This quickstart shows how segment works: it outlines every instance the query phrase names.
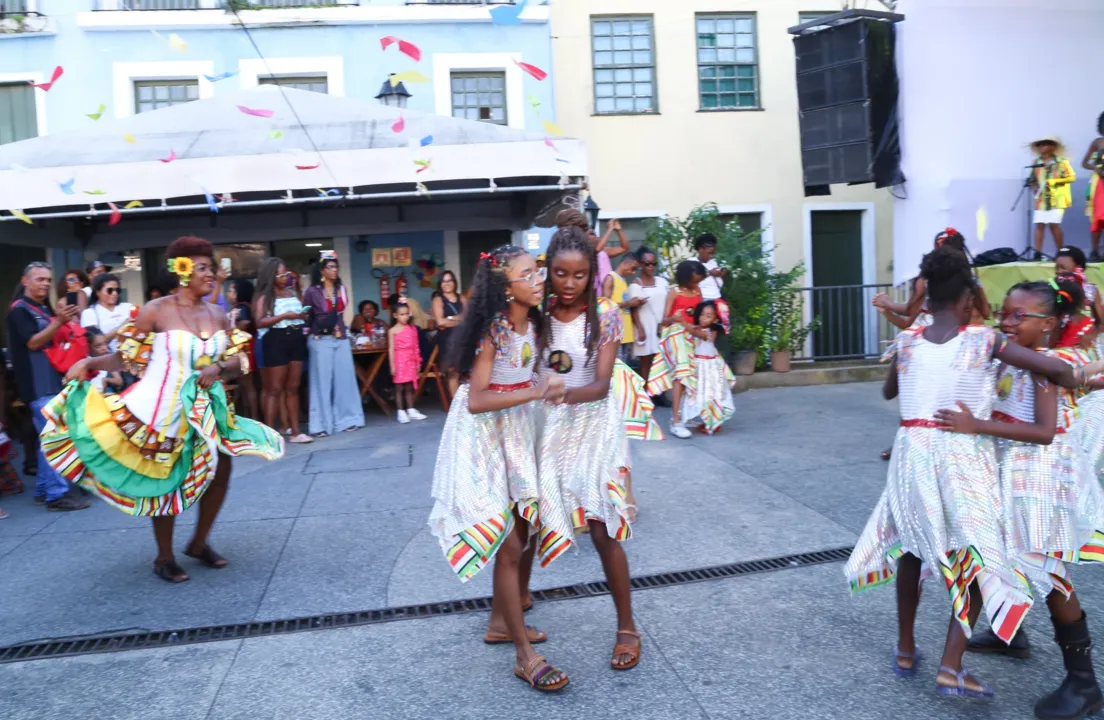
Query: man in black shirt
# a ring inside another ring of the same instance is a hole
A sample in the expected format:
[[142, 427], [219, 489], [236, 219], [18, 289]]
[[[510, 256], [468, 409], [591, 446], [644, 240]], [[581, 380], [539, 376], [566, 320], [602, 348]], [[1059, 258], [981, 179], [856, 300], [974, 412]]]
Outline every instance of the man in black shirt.
[[[17, 294], [8, 316], [9, 346], [19, 397], [29, 408], [37, 431], [41, 434], [46, 422], [40, 411], [62, 388], [62, 376], [51, 365], [45, 351], [60, 328], [77, 316], [79, 308], [66, 305], [64, 300], [59, 302], [57, 315], [49, 306], [49, 294], [53, 278], [51, 266], [42, 262], [34, 262], [27, 266], [21, 280], [21, 290]], [[70, 495], [68, 482], [49, 465], [39, 449], [35, 494], [35, 502], [44, 502], [50, 511], [73, 511], [89, 507], [88, 501]]]

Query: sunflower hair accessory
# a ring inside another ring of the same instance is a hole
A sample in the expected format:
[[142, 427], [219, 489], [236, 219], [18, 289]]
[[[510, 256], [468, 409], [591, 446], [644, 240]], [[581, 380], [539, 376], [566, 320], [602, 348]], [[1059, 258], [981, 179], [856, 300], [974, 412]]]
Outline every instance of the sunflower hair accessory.
[[167, 265], [169, 271], [178, 276], [180, 285], [184, 287], [188, 286], [191, 276], [194, 272], [194, 262], [188, 257], [177, 257], [168, 260]]

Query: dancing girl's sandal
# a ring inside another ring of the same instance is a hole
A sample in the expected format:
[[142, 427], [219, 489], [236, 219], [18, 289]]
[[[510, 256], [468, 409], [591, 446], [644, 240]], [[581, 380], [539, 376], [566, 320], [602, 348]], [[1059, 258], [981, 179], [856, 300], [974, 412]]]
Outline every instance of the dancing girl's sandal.
[[956, 678], [957, 686], [952, 686], [939, 684], [937, 679], [937, 691], [940, 695], [984, 699], [990, 699], [994, 698], [994, 692], [990, 690], [983, 684], [975, 678], [971, 678], [976, 685], [977, 689], [966, 687], [966, 680], [969, 674], [965, 668], [957, 672], [945, 666], [940, 666], [939, 672], [948, 674]]
[[[544, 657], [540, 655], [534, 655], [526, 665], [525, 669], [516, 666], [514, 670], [515, 676], [527, 682], [535, 689], [545, 692], [553, 692], [561, 690], [569, 684], [569, 678], [562, 671], [548, 664]], [[554, 682], [541, 682], [546, 678], [557, 673], [561, 676], [559, 680]], [[542, 668], [536, 669], [543, 664]]]
[[[920, 662], [922, 656], [918, 647], [911, 653], [901, 652], [899, 647], [895, 646], [893, 665], [893, 672], [900, 677], [913, 677], [916, 673], [916, 669]], [[906, 667], [900, 664], [901, 659], [912, 661], [911, 666]]]
[[221, 556], [209, 546], [205, 546], [201, 552], [195, 553], [189, 550], [185, 551], [185, 555], [191, 558], [198, 560], [208, 567], [214, 569], [220, 569], [224, 568], [229, 564], [227, 560]]
[[173, 559], [165, 562], [155, 562], [153, 570], [154, 574], [166, 581], [175, 584], [181, 583], [189, 580], [190, 578], [186, 572]]
[[[611, 667], [616, 670], [628, 670], [633, 668], [640, 662], [641, 656], [642, 644], [640, 643], [641, 635], [635, 631], [625, 630], [619, 630], [617, 635], [628, 635], [637, 638], [639, 644], [633, 645], [622, 643], [616, 643], [613, 650], [611, 661]], [[630, 658], [628, 662], [623, 664], [617, 664], [616, 659], [622, 655], [628, 655]]]
[[[508, 631], [504, 632], [492, 631], [488, 630], [484, 637], [485, 644], [492, 645], [511, 643], [513, 642], [512, 637]], [[547, 641], [548, 634], [531, 626], [526, 625], [526, 630], [527, 638], [530, 644], [538, 644]]]

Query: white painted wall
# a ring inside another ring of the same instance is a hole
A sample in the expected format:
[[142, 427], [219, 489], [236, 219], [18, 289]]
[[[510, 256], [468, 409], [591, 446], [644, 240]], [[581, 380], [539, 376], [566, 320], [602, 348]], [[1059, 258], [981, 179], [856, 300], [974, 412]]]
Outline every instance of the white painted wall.
[[[1096, 134], [1096, 123], [1104, 102], [1094, 84], [1100, 75], [1092, 60], [1098, 57], [1104, 22], [1104, 4], [1098, 0], [900, 0], [897, 10], [907, 16], [899, 29], [898, 62], [901, 91], [903, 168], [908, 184], [897, 193], [908, 198], [895, 201], [895, 279], [898, 283], [914, 276], [919, 262], [937, 232], [951, 225], [964, 233], [973, 252], [1006, 246], [1021, 250], [1025, 245], [1028, 220], [1022, 204], [1015, 214], [1010, 209], [1033, 157], [1025, 146], [1040, 136], [1059, 135], [1079, 177], [1073, 188], [1074, 206], [1067, 211], [1063, 225], [1067, 243], [1088, 247], [1088, 222], [1084, 212], [1088, 171], [1078, 168], [1086, 149]], [[983, 243], [977, 237], [976, 211], [983, 206], [990, 224]]]

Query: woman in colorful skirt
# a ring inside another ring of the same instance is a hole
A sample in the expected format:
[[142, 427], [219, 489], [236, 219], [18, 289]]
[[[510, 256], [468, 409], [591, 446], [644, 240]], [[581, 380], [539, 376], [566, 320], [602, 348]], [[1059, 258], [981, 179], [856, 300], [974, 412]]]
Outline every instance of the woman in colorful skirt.
[[529, 607], [528, 582], [537, 545], [545, 566], [564, 550], [573, 527], [569, 515], [563, 509], [558, 486], [537, 474], [536, 413], [542, 400], [562, 401], [565, 386], [559, 377], [547, 376], [538, 384], [535, 380], [538, 312], [546, 276], [524, 249], [509, 245], [480, 256], [464, 321], [456, 330], [445, 367], [470, 375], [470, 383], [461, 385], [451, 405], [437, 454], [432, 491], [435, 502], [428, 522], [452, 569], [464, 583], [495, 558], [493, 610], [484, 640], [489, 644], [514, 643], [516, 656], [515, 675], [540, 691], [557, 691], [569, 684], [567, 675], [546, 662], [531, 646], [546, 640], [548, 635], [524, 625], [523, 611]]
[[710, 436], [717, 431], [721, 425], [732, 417], [735, 409], [732, 393], [735, 377], [728, 365], [718, 353], [715, 343], [720, 334], [727, 332], [728, 318], [727, 304], [722, 300], [707, 300], [694, 309], [694, 325], [687, 330], [694, 336], [693, 362], [695, 373], [694, 383], [684, 392], [681, 413], [682, 422], [700, 423], [701, 430]]
[[[250, 372], [246, 353], [251, 337], [231, 326], [224, 311], [204, 300], [216, 285], [212, 244], [198, 237], [181, 237], [166, 249], [169, 267], [180, 280], [177, 294], [148, 302], [134, 321], [126, 322], [118, 332], [118, 352], [78, 362], [67, 372], [68, 385], [43, 411], [48, 421], [41, 435], [43, 454], [56, 471], [130, 515], [152, 517], [158, 553], [153, 570], [158, 577], [175, 584], [190, 579], [173, 557], [173, 533], [176, 517], [199, 500], [199, 520], [185, 554], [210, 568], [224, 568], [228, 562], [210, 547], [207, 538], [227, 493], [232, 456], [257, 455], [271, 461], [281, 457], [285, 449], [280, 435], [263, 424], [235, 416], [225, 394], [223, 379]], [[126, 370], [141, 379], [124, 394], [104, 396], [84, 380], [102, 371]]]
[[707, 275], [704, 265], [698, 260], [685, 260], [676, 267], [676, 287], [670, 290], [667, 297], [658, 353], [650, 371], [647, 384], [647, 392], [653, 397], [672, 389], [672, 420], [670, 429], [673, 436], [686, 440], [690, 435], [681, 413], [682, 398], [687, 386], [694, 382], [695, 374], [693, 363], [694, 342], [690, 329], [694, 326], [693, 311], [702, 300], [700, 284]]
[[[1085, 617], [1065, 566], [1069, 562], [1098, 562], [1104, 557], [1097, 538], [1104, 527], [1104, 492], [1093, 473], [1090, 460], [1073, 431], [1077, 420], [1079, 391], [1058, 388], [1039, 375], [1002, 364], [997, 385], [997, 399], [991, 421], [976, 420], [967, 408], [940, 411], [936, 417], [955, 433], [995, 436], [1001, 483], [1006, 498], [1010, 498], [1011, 517], [1006, 526], [1008, 544], [1015, 554], [1018, 569], [1030, 582], [1036, 597], [1045, 596], [1068, 673], [1060, 689], [1037, 703], [1036, 717], [1047, 719], [1081, 718], [1104, 707], [1104, 696], [1096, 682], [1091, 661], [1091, 641]], [[1058, 332], [1059, 319], [1078, 311], [1080, 288], [1072, 279], [1055, 290], [1048, 282], [1020, 283], [1008, 291], [1001, 319], [1001, 330], [1011, 342], [1079, 367], [1087, 363], [1086, 355], [1073, 348], [1049, 349]], [[1021, 629], [1008, 645], [990, 631], [973, 636], [968, 647], [970, 651], [1003, 653], [1026, 658], [1030, 652], [1025, 630]]]
[[947, 433], [937, 418], [937, 410], [959, 407], [959, 400], [978, 419], [989, 420], [996, 394], [996, 359], [1035, 372], [1070, 388], [1082, 384], [1083, 372], [1061, 361], [1008, 343], [1001, 334], [985, 326], [966, 326], [973, 306], [974, 279], [963, 254], [945, 246], [926, 255], [921, 267], [934, 320], [930, 326], [901, 332], [885, 355], [893, 362], [884, 388], [887, 400], [899, 396], [901, 426], [896, 437], [884, 491], [844, 570], [854, 592], [897, 580], [899, 635], [892, 668], [899, 676], [914, 676], [920, 657], [915, 645], [914, 624], [919, 601], [922, 563], [941, 576], [949, 592], [953, 611], [936, 683], [939, 694], [988, 698], [993, 693], [963, 669], [961, 659], [974, 624], [983, 607], [998, 637], [1007, 643], [1015, 634], [1032, 603], [1031, 589], [1019, 573], [1006, 545], [1006, 524], [1010, 511], [1000, 487], [992, 438]]
[[[616, 670], [628, 670], [638, 665], [641, 655], [640, 637], [632, 618], [628, 561], [621, 543], [632, 535], [622, 472], [627, 460], [627, 438], [619, 404], [610, 387], [622, 335], [622, 314], [612, 302], [598, 298], [593, 281], [598, 268], [595, 253], [583, 232], [576, 227], [558, 229], [547, 250], [549, 299], [546, 303], [540, 343], [542, 377], [560, 376], [567, 390], [561, 405], [545, 406], [538, 455], [541, 484], [559, 487], [562, 506], [571, 519], [574, 532], [588, 528], [595, 547], [600, 556], [617, 613], [618, 629], [610, 665]], [[560, 553], [575, 541], [570, 532], [555, 539], [563, 545], [554, 551]]]
[[1091, 143], [1082, 163], [1082, 167], [1091, 173], [1087, 196], [1086, 213], [1090, 220], [1091, 242], [1091, 253], [1088, 259], [1092, 262], [1099, 262], [1103, 259], [1100, 254], [1100, 245], [1101, 235], [1104, 230], [1104, 193], [1100, 192], [1102, 180], [1104, 176], [1104, 113], [1098, 117], [1098, 137]]

